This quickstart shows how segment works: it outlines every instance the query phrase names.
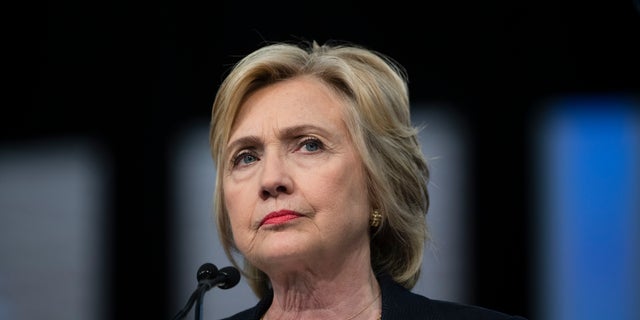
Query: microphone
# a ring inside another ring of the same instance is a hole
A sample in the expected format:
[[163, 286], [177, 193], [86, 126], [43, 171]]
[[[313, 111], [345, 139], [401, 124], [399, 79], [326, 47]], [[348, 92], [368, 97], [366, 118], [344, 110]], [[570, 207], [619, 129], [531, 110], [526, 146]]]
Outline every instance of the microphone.
[[201, 265], [198, 270], [196, 276], [199, 285], [204, 281], [206, 280], [213, 279], [219, 272], [218, 268], [213, 264], [211, 263], [206, 263], [202, 265]]
[[211, 281], [211, 286], [215, 285], [222, 289], [228, 289], [233, 287], [239, 283], [240, 278], [240, 274], [238, 270], [234, 267], [228, 266], [220, 269], [216, 277]]
[[216, 286], [222, 289], [228, 289], [233, 287], [239, 283], [240, 277], [239, 271], [234, 267], [228, 266], [219, 270], [213, 263], [206, 263], [201, 265], [196, 274], [198, 285], [196, 289], [191, 295], [184, 308], [179, 311], [174, 317], [173, 320], [183, 319], [188, 314], [194, 303], [197, 301], [197, 306], [195, 312], [195, 319], [197, 320], [201, 319], [202, 303], [204, 295], [208, 290], [215, 286]]

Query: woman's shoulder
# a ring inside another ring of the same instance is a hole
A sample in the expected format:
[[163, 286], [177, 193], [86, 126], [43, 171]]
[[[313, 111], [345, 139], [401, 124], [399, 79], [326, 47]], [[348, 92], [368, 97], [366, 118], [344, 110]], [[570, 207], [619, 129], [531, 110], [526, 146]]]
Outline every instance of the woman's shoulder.
[[391, 320], [398, 319], [406, 320], [413, 319], [463, 320], [467, 319], [482, 320], [526, 320], [524, 317], [514, 316], [499, 311], [477, 306], [450, 301], [431, 299], [422, 295], [412, 292], [393, 281], [390, 277], [380, 277], [379, 281], [382, 290], [383, 306], [382, 319], [387, 319]]
[[474, 305], [465, 304], [449, 301], [437, 300], [429, 299], [433, 305], [435, 313], [441, 316], [442, 319], [455, 319], [498, 320], [502, 319], [521, 320], [526, 320], [523, 317], [510, 315], [499, 311]]

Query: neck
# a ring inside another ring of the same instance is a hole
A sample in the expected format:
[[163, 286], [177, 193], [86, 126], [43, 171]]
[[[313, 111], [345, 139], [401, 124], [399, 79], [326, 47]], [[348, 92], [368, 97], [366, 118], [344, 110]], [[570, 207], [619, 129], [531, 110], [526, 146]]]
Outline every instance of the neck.
[[373, 273], [370, 269], [367, 273], [361, 275], [356, 272], [344, 272], [329, 278], [319, 278], [313, 275], [305, 277], [295, 277], [285, 282], [272, 282], [274, 293], [273, 301], [264, 319], [342, 319], [346, 320], [373, 319], [378, 319], [381, 308], [381, 292], [377, 281]]

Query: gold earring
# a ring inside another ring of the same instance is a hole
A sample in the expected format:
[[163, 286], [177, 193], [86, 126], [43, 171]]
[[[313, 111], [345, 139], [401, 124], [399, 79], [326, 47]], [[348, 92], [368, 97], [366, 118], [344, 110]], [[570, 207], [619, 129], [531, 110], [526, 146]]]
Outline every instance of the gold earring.
[[380, 224], [382, 220], [382, 216], [380, 212], [377, 209], [373, 211], [370, 217], [370, 226], [373, 227], [378, 227]]

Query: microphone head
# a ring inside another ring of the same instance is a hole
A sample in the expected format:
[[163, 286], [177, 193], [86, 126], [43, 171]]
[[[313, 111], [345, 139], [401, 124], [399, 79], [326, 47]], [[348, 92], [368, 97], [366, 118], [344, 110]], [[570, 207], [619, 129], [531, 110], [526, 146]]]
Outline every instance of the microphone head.
[[231, 288], [235, 286], [239, 283], [240, 279], [241, 276], [239, 272], [235, 267], [229, 266], [223, 268], [219, 270], [219, 274], [224, 277], [224, 280], [217, 286], [222, 289], [227, 289]]
[[219, 274], [219, 270], [218, 269], [214, 264], [210, 263], [203, 263], [205, 264], [201, 265], [197, 272], [197, 280], [199, 283], [204, 280], [208, 280], [213, 279]]

